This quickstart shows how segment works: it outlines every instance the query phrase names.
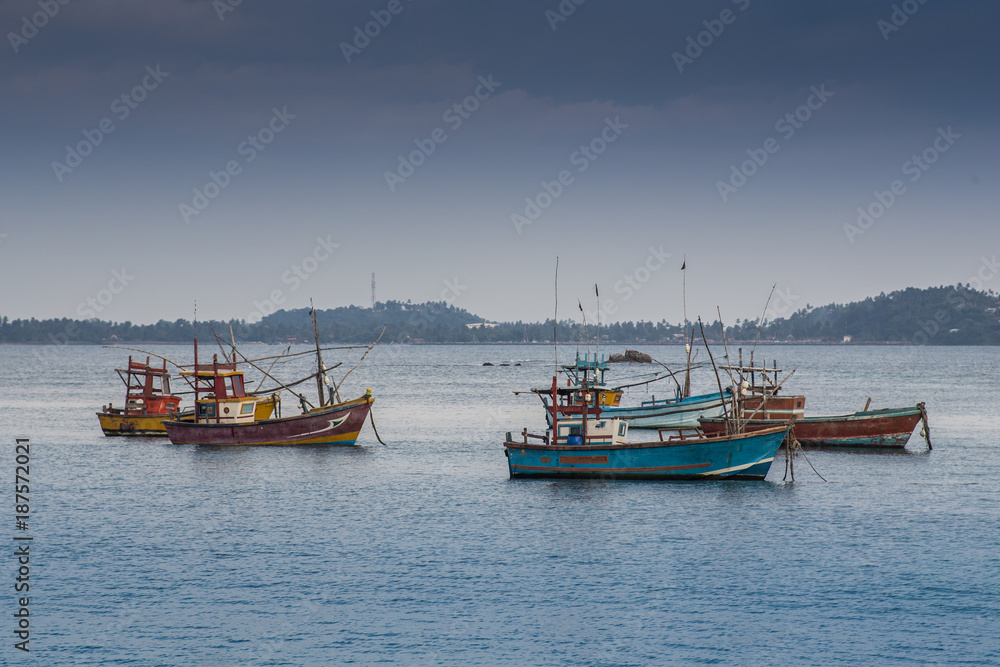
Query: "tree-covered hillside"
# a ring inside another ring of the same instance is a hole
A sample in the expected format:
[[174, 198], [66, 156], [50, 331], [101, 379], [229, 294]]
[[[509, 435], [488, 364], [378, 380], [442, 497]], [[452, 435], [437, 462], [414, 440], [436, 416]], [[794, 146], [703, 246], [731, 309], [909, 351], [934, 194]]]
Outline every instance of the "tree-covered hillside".
[[[844, 305], [836, 304], [815, 308], [808, 305], [788, 317], [765, 323], [760, 333], [761, 340], [773, 342], [878, 343], [1000, 345], [1000, 319], [998, 315], [998, 295], [958, 285], [921, 289], [911, 288]], [[385, 325], [384, 342], [440, 343], [543, 342], [552, 341], [553, 321], [492, 323], [443, 301], [415, 304], [391, 301], [377, 304], [375, 309], [350, 306], [318, 311], [320, 339], [323, 343], [369, 343], [377, 338]], [[194, 335], [194, 325], [184, 319], [147, 325], [89, 320], [52, 319], [48, 320], [0, 318], [0, 343], [104, 343], [118, 341], [190, 342]], [[238, 341], [301, 342], [314, 340], [309, 308], [272, 313], [254, 324], [243, 321], [198, 322], [198, 338], [210, 341], [213, 329], [228, 340], [230, 326]], [[601, 341], [622, 344], [684, 342], [684, 326], [663, 321], [601, 324]], [[597, 338], [597, 327], [565, 319], [559, 322], [557, 338], [564, 342]], [[726, 328], [728, 341], [753, 340], [757, 335], [757, 321], [736, 321]], [[714, 342], [721, 339], [719, 322], [705, 323], [705, 335]]]

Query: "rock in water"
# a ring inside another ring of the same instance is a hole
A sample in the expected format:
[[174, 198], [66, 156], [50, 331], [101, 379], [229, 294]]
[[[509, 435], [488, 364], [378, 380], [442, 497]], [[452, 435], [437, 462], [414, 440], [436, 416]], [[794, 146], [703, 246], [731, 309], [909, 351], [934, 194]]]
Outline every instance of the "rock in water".
[[652, 357], [649, 355], [635, 350], [627, 349], [624, 354], [612, 354], [607, 360], [607, 362], [612, 363], [630, 362], [637, 363], [652, 363]]
[[627, 360], [637, 363], [652, 363], [652, 358], [650, 355], [633, 350], [626, 349], [625, 356]]

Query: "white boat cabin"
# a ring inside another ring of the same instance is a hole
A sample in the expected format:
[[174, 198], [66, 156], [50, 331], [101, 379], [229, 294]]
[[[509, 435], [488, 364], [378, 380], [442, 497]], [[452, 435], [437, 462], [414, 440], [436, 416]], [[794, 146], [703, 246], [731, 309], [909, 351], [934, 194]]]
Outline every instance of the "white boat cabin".
[[[586, 445], [614, 445], [626, 443], [628, 427], [626, 420], [615, 418], [606, 418], [602, 419], [588, 419], [586, 426]], [[571, 446], [584, 446], [583, 423], [580, 419], [559, 420], [554, 440], [550, 429], [548, 434], [551, 442], [555, 444]]]

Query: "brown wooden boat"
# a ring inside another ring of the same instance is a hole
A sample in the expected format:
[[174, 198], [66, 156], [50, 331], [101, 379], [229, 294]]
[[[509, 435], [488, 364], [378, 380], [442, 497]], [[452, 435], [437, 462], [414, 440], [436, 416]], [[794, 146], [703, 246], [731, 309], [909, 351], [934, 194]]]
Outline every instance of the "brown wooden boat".
[[923, 420], [923, 431], [929, 447], [930, 443], [926, 412], [923, 402], [911, 407], [867, 410], [842, 415], [809, 417], [804, 416], [805, 397], [800, 395], [779, 395], [782, 384], [791, 374], [779, 382], [780, 371], [775, 363], [770, 369], [764, 364], [755, 367], [751, 356], [750, 366], [743, 366], [740, 350], [740, 364], [736, 366], [723, 366], [722, 369], [735, 374], [738, 386], [737, 396], [726, 418], [701, 418], [698, 423], [707, 435], [769, 429], [794, 419], [794, 424], [790, 435], [804, 447], [830, 447], [899, 448], [905, 447], [917, 423]]
[[[923, 403], [913, 407], [861, 411], [845, 415], [796, 418], [791, 434], [803, 447], [853, 447], [900, 448], [905, 447], [917, 423], [927, 418]], [[746, 431], [763, 430], [787, 423], [788, 419], [750, 419], [742, 422]], [[707, 435], [728, 433], [726, 420], [718, 418], [700, 419], [701, 427]]]

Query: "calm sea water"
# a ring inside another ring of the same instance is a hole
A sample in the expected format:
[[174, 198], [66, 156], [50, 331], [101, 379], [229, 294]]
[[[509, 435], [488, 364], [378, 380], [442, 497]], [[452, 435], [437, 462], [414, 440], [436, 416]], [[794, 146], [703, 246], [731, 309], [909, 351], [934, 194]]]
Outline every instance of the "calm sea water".
[[[168, 440], [104, 438], [93, 413], [109, 401], [122, 404], [123, 387], [114, 372], [129, 352], [91, 347], [0, 346], [0, 432], [8, 545], [14, 534], [14, 436], [31, 439], [31, 654], [13, 650], [15, 560], [0, 558], [7, 591], [0, 596], [0, 661], [42, 664], [178, 665], [445, 664], [637, 665], [650, 664], [1000, 664], [1000, 349], [783, 346], [762, 351], [795, 373], [786, 390], [807, 395], [807, 415], [854, 412], [871, 396], [873, 408], [927, 403], [934, 447], [930, 453], [917, 432], [902, 453], [806, 452], [825, 482], [797, 458], [795, 483], [784, 481], [781, 454], [764, 482], [614, 482], [509, 480], [501, 443], [505, 431], [544, 427], [537, 398], [511, 392], [550, 382], [553, 355], [547, 346], [377, 347], [344, 384], [344, 399], [374, 388], [376, 426], [388, 446], [379, 445], [367, 425], [356, 448], [217, 448], [171, 445]], [[286, 380], [309, 373], [309, 357], [274, 368]], [[643, 347], [666, 364], [680, 366], [681, 347]], [[189, 346], [157, 346], [153, 350], [188, 364]], [[631, 390], [627, 402], [672, 392], [663, 382], [655, 390]], [[354, 364], [360, 352], [328, 353], [345, 364], [333, 376]], [[648, 366], [617, 367], [615, 378], [637, 377]], [[694, 389], [714, 390], [714, 377], [701, 371]], [[246, 353], [261, 357], [279, 348], [247, 345]]]

